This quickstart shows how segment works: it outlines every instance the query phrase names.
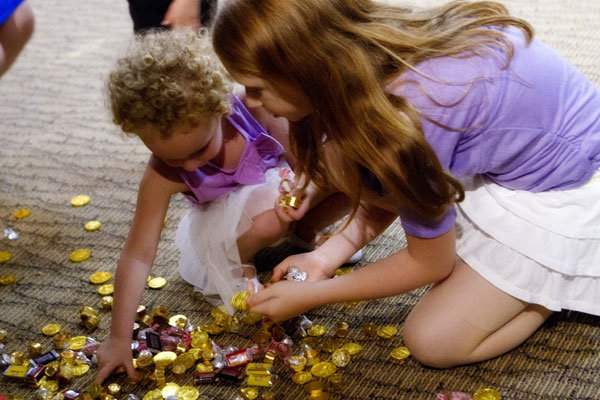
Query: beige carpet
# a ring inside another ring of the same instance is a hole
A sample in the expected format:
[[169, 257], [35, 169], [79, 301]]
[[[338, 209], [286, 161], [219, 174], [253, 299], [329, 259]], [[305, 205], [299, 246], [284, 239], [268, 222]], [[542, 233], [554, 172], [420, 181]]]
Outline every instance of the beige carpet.
[[[49, 351], [52, 341], [41, 334], [41, 327], [50, 322], [60, 323], [71, 336], [87, 334], [79, 322], [79, 308], [85, 304], [100, 309], [100, 297], [87, 279], [95, 271], [106, 270], [113, 272], [134, 210], [137, 186], [149, 152], [135, 139], [126, 139], [112, 126], [101, 95], [102, 83], [116, 51], [130, 34], [131, 26], [125, 0], [101, 0], [94, 2], [70, 0], [30, 0], [38, 18], [35, 36], [15, 65], [0, 81], [0, 221], [20, 234], [17, 240], [0, 239], [0, 251], [10, 251], [13, 259], [0, 265], [0, 275], [14, 274], [18, 280], [14, 286], [0, 286], [0, 328], [8, 331], [7, 353], [27, 349], [30, 343], [39, 342]], [[307, 315], [314, 322], [328, 326], [330, 336], [337, 320], [350, 324], [349, 340], [361, 343], [363, 348], [342, 371], [346, 384], [334, 394], [343, 399], [433, 399], [440, 390], [474, 391], [488, 386], [497, 389], [504, 399], [600, 399], [598, 380], [600, 365], [600, 318], [574, 313], [557, 314], [523, 345], [502, 357], [480, 364], [444, 370], [426, 369], [411, 358], [402, 363], [392, 363], [387, 356], [392, 348], [403, 344], [400, 336], [390, 340], [363, 338], [359, 330], [364, 321], [400, 326], [421, 292], [378, 301], [322, 307]], [[532, 21], [539, 37], [557, 48], [595, 83], [600, 85], [600, 3], [596, 0], [511, 0], [506, 2], [513, 13]], [[192, 297], [192, 288], [180, 279], [176, 269], [178, 256], [173, 241], [178, 221], [188, 204], [179, 196], [172, 203], [152, 275], [166, 276], [169, 284], [161, 291], [146, 290], [143, 302], [147, 307], [164, 305], [173, 313], [185, 313], [195, 325], [210, 321], [210, 307], [204, 301]], [[397, 224], [366, 248], [363, 263], [381, 258], [403, 245], [403, 236]], [[307, 398], [301, 387], [291, 382], [289, 372], [280, 363], [276, 366], [281, 379], [272, 387], [281, 399]], [[201, 387], [201, 399], [233, 399], [241, 385], [218, 384]], [[33, 400], [35, 391], [21, 381], [0, 377], [0, 392]], [[248, 346], [255, 327], [243, 326], [240, 333], [214, 337], [222, 345]], [[292, 250], [286, 246], [262, 254], [257, 263], [264, 269], [271, 266]], [[79, 248], [91, 248], [92, 258], [78, 265], [68, 261], [69, 252]], [[107, 337], [110, 313], [101, 311], [99, 328], [89, 335], [99, 340]], [[68, 200], [79, 193], [91, 195], [90, 205], [72, 209]], [[155, 386], [147, 378], [138, 386], [125, 386], [123, 391], [142, 395]], [[85, 389], [95, 374], [95, 367], [90, 374], [74, 380], [70, 388]], [[85, 232], [82, 224], [96, 218], [104, 224], [98, 232]], [[17, 221], [12, 215], [19, 208], [31, 209], [30, 217]], [[174, 380], [180, 384], [191, 383], [191, 372]], [[122, 376], [109, 380], [122, 382]]]

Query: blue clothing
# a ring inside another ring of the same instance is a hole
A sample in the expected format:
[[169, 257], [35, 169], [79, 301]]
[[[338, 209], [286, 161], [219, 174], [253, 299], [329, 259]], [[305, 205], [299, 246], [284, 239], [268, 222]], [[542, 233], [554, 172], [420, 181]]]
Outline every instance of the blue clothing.
[[[409, 70], [387, 87], [390, 92], [403, 97], [419, 111], [425, 137], [436, 153], [444, 169], [457, 178], [482, 174], [505, 188], [536, 192], [571, 189], [583, 185], [600, 166], [600, 91], [575, 68], [550, 47], [536, 40], [527, 47], [522, 33], [513, 28], [503, 31], [515, 44], [514, 56], [508, 68], [503, 70], [504, 54], [499, 47], [494, 50], [495, 54], [488, 54], [466, 58], [446, 57], [427, 60], [415, 66], [422, 74]], [[451, 207], [440, 221], [427, 221], [400, 211], [402, 225], [407, 233], [419, 237], [436, 237], [452, 229], [456, 215]]]
[[4, 23], [13, 13], [24, 0], [1, 0], [0, 3], [0, 24]]

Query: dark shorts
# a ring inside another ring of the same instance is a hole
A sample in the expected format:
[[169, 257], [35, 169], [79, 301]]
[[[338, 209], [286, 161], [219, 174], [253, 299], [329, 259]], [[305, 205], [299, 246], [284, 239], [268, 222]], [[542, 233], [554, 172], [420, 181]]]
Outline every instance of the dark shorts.
[[[143, 33], [145, 30], [158, 28], [163, 29], [165, 28], [161, 23], [172, 0], [128, 0], [130, 13], [134, 26], [135, 33]], [[203, 26], [209, 26], [216, 7], [217, 0], [200, 0], [200, 11], [201, 19], [200, 24]]]

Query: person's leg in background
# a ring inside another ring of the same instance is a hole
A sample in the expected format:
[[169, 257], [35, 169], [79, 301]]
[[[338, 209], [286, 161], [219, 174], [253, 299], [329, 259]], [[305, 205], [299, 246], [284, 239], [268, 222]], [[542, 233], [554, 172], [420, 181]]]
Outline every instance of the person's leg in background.
[[35, 20], [33, 12], [29, 4], [25, 1], [14, 1], [8, 4], [5, 4], [0, 12], [6, 12], [11, 14], [4, 16], [0, 15], [0, 18], [4, 18], [0, 24], [0, 77], [10, 68], [32, 35], [34, 30]]
[[150, 29], [167, 29], [172, 26], [175, 27], [190, 26], [195, 28], [199, 26], [209, 26], [217, 6], [217, 0], [128, 0], [129, 6], [129, 10], [134, 26], [134, 32], [138, 34]]

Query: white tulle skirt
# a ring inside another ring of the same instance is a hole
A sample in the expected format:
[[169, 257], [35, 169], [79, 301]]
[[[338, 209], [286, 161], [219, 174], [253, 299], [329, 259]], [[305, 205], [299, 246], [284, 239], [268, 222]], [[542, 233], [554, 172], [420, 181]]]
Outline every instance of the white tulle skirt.
[[506, 189], [481, 176], [463, 181], [466, 192], [465, 200], [457, 206], [457, 253], [464, 261], [495, 286], [509, 294], [524, 301], [541, 305], [553, 311], [565, 309], [600, 315], [600, 170], [588, 183], [576, 189], [536, 193]]
[[235, 292], [246, 290], [248, 278], [255, 278], [255, 272], [252, 266], [242, 265], [240, 260], [237, 243], [237, 238], [243, 234], [251, 227], [253, 218], [265, 211], [273, 208], [279, 194], [279, 184], [281, 180], [279, 173], [280, 168], [290, 168], [284, 161], [283, 163], [266, 171], [266, 182], [262, 184], [241, 186], [229, 194], [205, 204], [193, 206], [182, 219], [179, 225], [175, 242], [180, 252], [179, 270], [182, 278], [194, 286], [211, 304], [222, 305], [233, 315], [234, 310], [229, 302]]

